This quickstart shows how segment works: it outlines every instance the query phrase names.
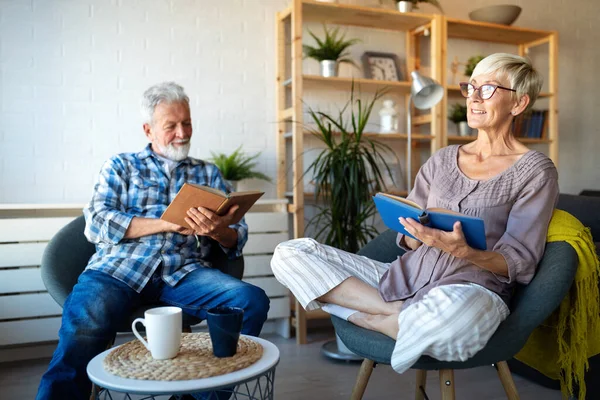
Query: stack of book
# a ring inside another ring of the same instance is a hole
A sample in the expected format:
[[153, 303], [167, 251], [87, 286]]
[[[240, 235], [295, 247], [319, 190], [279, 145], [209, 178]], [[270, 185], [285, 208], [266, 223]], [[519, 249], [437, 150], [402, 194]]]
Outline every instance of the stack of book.
[[548, 110], [533, 110], [525, 115], [521, 114], [513, 121], [513, 131], [516, 138], [526, 138], [543, 139], [547, 138], [548, 122]]

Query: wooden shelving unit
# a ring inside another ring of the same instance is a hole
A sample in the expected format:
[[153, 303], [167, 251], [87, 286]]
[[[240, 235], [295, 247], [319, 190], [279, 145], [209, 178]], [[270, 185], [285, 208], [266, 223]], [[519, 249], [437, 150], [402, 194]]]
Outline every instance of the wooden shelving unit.
[[[554, 31], [543, 31], [517, 27], [513, 27], [473, 21], [467, 21], [444, 17], [442, 29], [443, 55], [447, 57], [451, 39], [462, 39], [485, 42], [514, 45], [516, 53], [522, 56], [527, 56], [530, 50], [539, 46], [547, 46], [549, 64], [547, 74], [548, 91], [540, 93], [540, 98], [548, 100], [548, 126], [547, 137], [541, 138], [518, 138], [523, 144], [548, 145], [548, 155], [558, 167], [558, 151], [559, 145], [558, 136], [558, 34]], [[447, 131], [448, 124], [444, 122], [442, 135], [443, 139], [442, 146], [454, 143], [458, 143], [471, 141], [475, 137], [465, 137], [449, 135]], [[460, 90], [458, 85], [446, 85], [446, 95], [443, 99], [443, 117], [446, 122], [448, 99], [452, 96], [460, 96]], [[442, 82], [447, 82], [447, 73], [445, 69]], [[447, 65], [447, 59], [443, 59], [443, 65]]]
[[[548, 145], [550, 158], [556, 163], [558, 157], [557, 32], [535, 30], [447, 18], [443, 16], [417, 13], [401, 13], [397, 11], [341, 4], [318, 2], [314, 0], [292, 0], [290, 6], [276, 15], [276, 56], [277, 154], [278, 158], [277, 193], [280, 198], [290, 198], [288, 209], [293, 218], [293, 237], [304, 237], [304, 216], [305, 200], [312, 201], [313, 193], [305, 193], [303, 185], [289, 185], [287, 170], [291, 168], [291, 182], [301, 182], [304, 169], [302, 154], [305, 150], [305, 138], [311, 133], [304, 128], [302, 101], [305, 91], [314, 92], [332, 90], [350, 90], [352, 83], [359, 85], [362, 92], [373, 92], [384, 88], [396, 94], [404, 95], [408, 102], [411, 81], [395, 82], [343, 77], [327, 78], [303, 73], [302, 60], [303, 24], [308, 21], [335, 25], [352, 26], [405, 33], [405, 48], [401, 56], [406, 62], [404, 70], [409, 77], [411, 71], [421, 69], [421, 40], [427, 35], [429, 75], [445, 87], [446, 93], [442, 101], [427, 114], [420, 115], [413, 113], [413, 159], [403, 161], [412, 163], [412, 171], [415, 176], [420, 166], [419, 152], [427, 148], [432, 152], [451, 143], [464, 143], [475, 138], [448, 135], [447, 110], [449, 96], [460, 96], [458, 85], [447, 85], [447, 57], [450, 39], [464, 39], [515, 45], [517, 53], [524, 55], [533, 47], [547, 45], [549, 50], [549, 90], [541, 95], [549, 101], [548, 137], [544, 139], [522, 139], [524, 143]], [[327, 317], [326, 312], [306, 313], [296, 301], [292, 321], [299, 344], [306, 343], [306, 323], [307, 319]], [[366, 133], [367, 136], [386, 141], [394, 148], [406, 145], [407, 135], [403, 133], [393, 134]], [[431, 134], [420, 133], [419, 128], [424, 125], [429, 125]], [[395, 191], [399, 194], [406, 195], [405, 191]]]
[[[288, 208], [293, 217], [294, 237], [302, 237], [304, 233], [304, 212], [305, 200], [312, 201], [313, 195], [305, 192], [301, 185], [293, 185], [289, 192], [286, 169], [292, 167], [291, 179], [295, 182], [300, 182], [304, 169], [302, 153], [305, 149], [305, 138], [311, 133], [303, 128], [302, 101], [304, 91], [345, 90], [350, 91], [352, 84], [359, 86], [362, 92], [373, 92], [385, 88], [390, 92], [409, 97], [411, 81], [391, 82], [360, 78], [335, 77], [331, 78], [302, 74], [302, 43], [303, 23], [307, 21], [325, 23], [329, 25], [357, 26], [406, 33], [405, 70], [409, 73], [416, 68], [418, 60], [417, 38], [427, 31], [431, 36], [430, 52], [431, 56], [431, 76], [439, 81], [442, 76], [440, 61], [442, 57], [439, 36], [441, 16], [416, 13], [403, 14], [392, 10], [319, 2], [312, 0], [293, 0], [288, 8], [276, 16], [277, 36], [277, 102], [278, 196], [292, 198]], [[438, 149], [442, 141], [441, 135], [419, 134], [418, 127], [430, 123], [432, 132], [439, 131], [441, 110], [439, 106], [432, 110], [432, 115], [414, 116], [413, 142], [427, 142], [432, 152]], [[324, 313], [306, 313], [296, 302], [294, 323], [298, 343], [306, 343], [306, 319], [328, 316]], [[406, 146], [407, 135], [403, 133], [389, 134], [367, 133], [366, 136], [386, 141], [391, 147]], [[407, 195], [405, 191], [396, 191], [396, 193]], [[412, 163], [417, 165], [417, 154]]]

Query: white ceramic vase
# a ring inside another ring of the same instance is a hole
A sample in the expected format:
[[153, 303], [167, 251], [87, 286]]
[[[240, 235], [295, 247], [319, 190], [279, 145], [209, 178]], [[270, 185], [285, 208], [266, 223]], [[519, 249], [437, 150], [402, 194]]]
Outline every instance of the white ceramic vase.
[[395, 108], [395, 102], [392, 100], [383, 100], [383, 108], [379, 111], [380, 121], [380, 133], [398, 133], [398, 113]]

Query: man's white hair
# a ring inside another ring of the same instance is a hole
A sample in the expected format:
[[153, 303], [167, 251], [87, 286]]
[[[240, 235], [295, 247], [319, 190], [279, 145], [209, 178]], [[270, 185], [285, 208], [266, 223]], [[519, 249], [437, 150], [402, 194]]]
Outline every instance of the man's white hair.
[[171, 104], [172, 103], [186, 103], [189, 107], [189, 98], [185, 93], [183, 87], [173, 82], [164, 82], [155, 85], [149, 88], [144, 92], [141, 104], [141, 112], [144, 123], [152, 124], [155, 108], [161, 103]]

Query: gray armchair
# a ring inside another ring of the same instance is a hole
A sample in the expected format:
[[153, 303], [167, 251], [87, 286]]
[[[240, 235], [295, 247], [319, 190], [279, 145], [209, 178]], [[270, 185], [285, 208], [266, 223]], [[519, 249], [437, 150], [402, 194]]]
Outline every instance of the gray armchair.
[[[535, 277], [528, 286], [518, 286], [511, 305], [511, 314], [499, 327], [486, 346], [469, 360], [462, 362], [442, 362], [427, 356], [422, 356], [412, 368], [417, 369], [416, 394], [417, 400], [425, 398], [426, 371], [431, 370], [440, 370], [441, 400], [454, 399], [454, 387], [453, 370], [472, 368], [485, 365], [495, 365], [501, 381], [509, 399], [519, 399], [507, 362], [523, 347], [531, 332], [547, 318], [558, 306], [571, 286], [578, 264], [577, 253], [567, 242], [548, 243]], [[352, 395], [352, 399], [361, 399], [368, 383], [369, 378], [376, 363], [389, 364], [394, 345], [394, 341], [385, 335], [359, 327], [332, 315], [332, 320], [337, 334], [345, 345], [353, 352], [364, 358]], [[395, 245], [396, 233], [388, 230], [367, 244], [359, 253], [373, 259], [386, 262], [394, 260], [403, 251]], [[585, 213], [590, 214], [589, 204], [561, 195], [559, 209], [563, 207], [577, 217]], [[590, 227], [588, 218], [583, 223]], [[570, 211], [570, 207], [577, 208], [575, 212]], [[600, 216], [593, 218], [599, 223]], [[599, 228], [600, 224], [591, 231]], [[600, 209], [597, 204], [595, 210]]]
[[[87, 265], [89, 259], [95, 252], [95, 245], [91, 244], [84, 235], [85, 220], [83, 216], [79, 216], [60, 230], [49, 242], [43, 254], [41, 265], [41, 275], [48, 292], [61, 307]], [[222, 251], [213, 251], [210, 255], [210, 260], [214, 266], [241, 280], [244, 270], [244, 263], [243, 256], [230, 261]], [[119, 332], [127, 332], [131, 330], [131, 324], [135, 318], [142, 317], [147, 309], [159, 306], [161, 304], [148, 304], [137, 309], [123, 325], [119, 328]], [[185, 331], [190, 331], [190, 327], [200, 322], [198, 318], [183, 313], [183, 327]]]

